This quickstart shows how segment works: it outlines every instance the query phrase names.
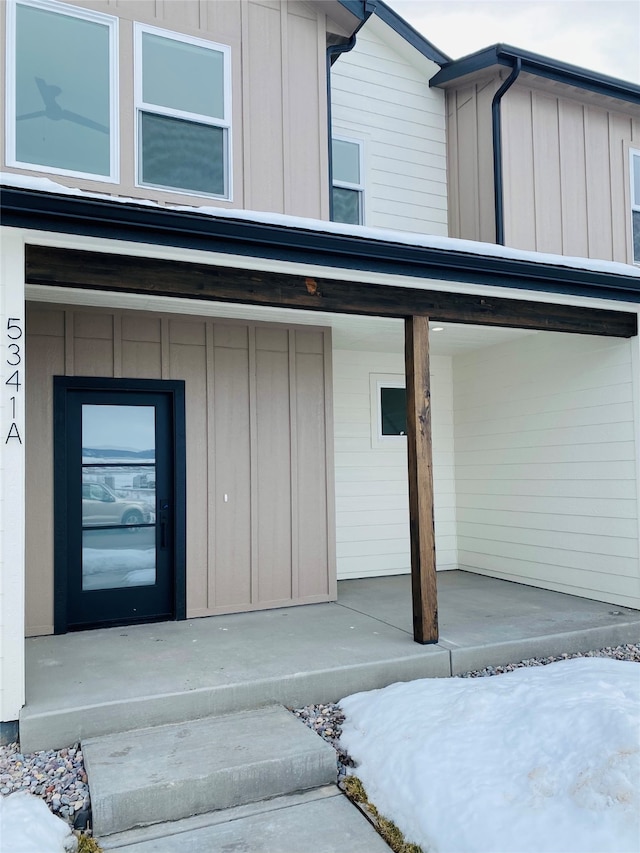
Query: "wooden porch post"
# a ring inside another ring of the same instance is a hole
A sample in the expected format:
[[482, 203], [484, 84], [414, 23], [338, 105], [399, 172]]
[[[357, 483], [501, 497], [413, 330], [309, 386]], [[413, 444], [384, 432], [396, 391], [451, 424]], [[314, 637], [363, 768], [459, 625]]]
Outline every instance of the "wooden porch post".
[[414, 640], [422, 644], [436, 643], [438, 639], [438, 623], [433, 496], [430, 380], [429, 373], [429, 318], [425, 316], [405, 317], [405, 355], [407, 414], [407, 433], [412, 585]]

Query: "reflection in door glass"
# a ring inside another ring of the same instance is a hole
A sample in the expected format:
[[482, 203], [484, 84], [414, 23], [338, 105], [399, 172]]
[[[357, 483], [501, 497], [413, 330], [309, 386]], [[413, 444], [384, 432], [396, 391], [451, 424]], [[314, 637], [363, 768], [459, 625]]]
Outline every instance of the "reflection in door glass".
[[156, 584], [156, 517], [155, 406], [82, 405], [82, 591], [152, 585]]
[[155, 526], [133, 529], [121, 528], [83, 531], [82, 564], [82, 591], [137, 586], [154, 585], [156, 580]]
[[82, 518], [83, 526], [143, 525], [155, 522], [155, 466], [120, 466], [86, 465], [82, 465]]
[[82, 405], [82, 446], [83, 462], [111, 463], [115, 462], [134, 463], [155, 461], [155, 407], [149, 406]]

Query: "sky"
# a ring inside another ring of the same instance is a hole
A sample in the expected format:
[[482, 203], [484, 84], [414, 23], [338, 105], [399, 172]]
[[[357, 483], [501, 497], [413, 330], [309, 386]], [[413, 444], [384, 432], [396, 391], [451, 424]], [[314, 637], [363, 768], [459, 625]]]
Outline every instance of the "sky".
[[640, 0], [387, 0], [388, 4], [438, 48], [453, 58], [458, 58], [488, 46], [501, 42], [640, 85]]

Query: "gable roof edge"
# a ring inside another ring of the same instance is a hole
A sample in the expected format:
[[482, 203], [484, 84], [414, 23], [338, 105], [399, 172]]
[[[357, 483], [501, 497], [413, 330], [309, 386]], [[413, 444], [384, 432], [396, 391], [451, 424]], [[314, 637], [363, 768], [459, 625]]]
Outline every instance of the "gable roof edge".
[[626, 81], [505, 44], [497, 44], [450, 62], [442, 67], [430, 81], [430, 86], [441, 87], [460, 78], [497, 65], [512, 67], [517, 59], [521, 59], [522, 71], [600, 94], [640, 105], [640, 85]]

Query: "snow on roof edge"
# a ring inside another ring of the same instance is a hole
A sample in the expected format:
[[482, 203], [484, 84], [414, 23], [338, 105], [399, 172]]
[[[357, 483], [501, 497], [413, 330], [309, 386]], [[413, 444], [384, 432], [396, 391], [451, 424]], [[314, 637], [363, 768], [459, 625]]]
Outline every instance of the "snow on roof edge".
[[0, 172], [0, 182], [2, 186], [116, 202], [128, 205], [144, 206], [176, 212], [196, 213], [214, 218], [244, 221], [374, 241], [421, 248], [441, 250], [563, 267], [615, 275], [622, 275], [640, 278], [640, 267], [618, 262], [537, 252], [457, 238], [429, 235], [327, 221], [269, 212], [222, 208], [211, 206], [168, 205], [149, 200], [86, 191], [69, 187], [46, 178], [14, 173]]

